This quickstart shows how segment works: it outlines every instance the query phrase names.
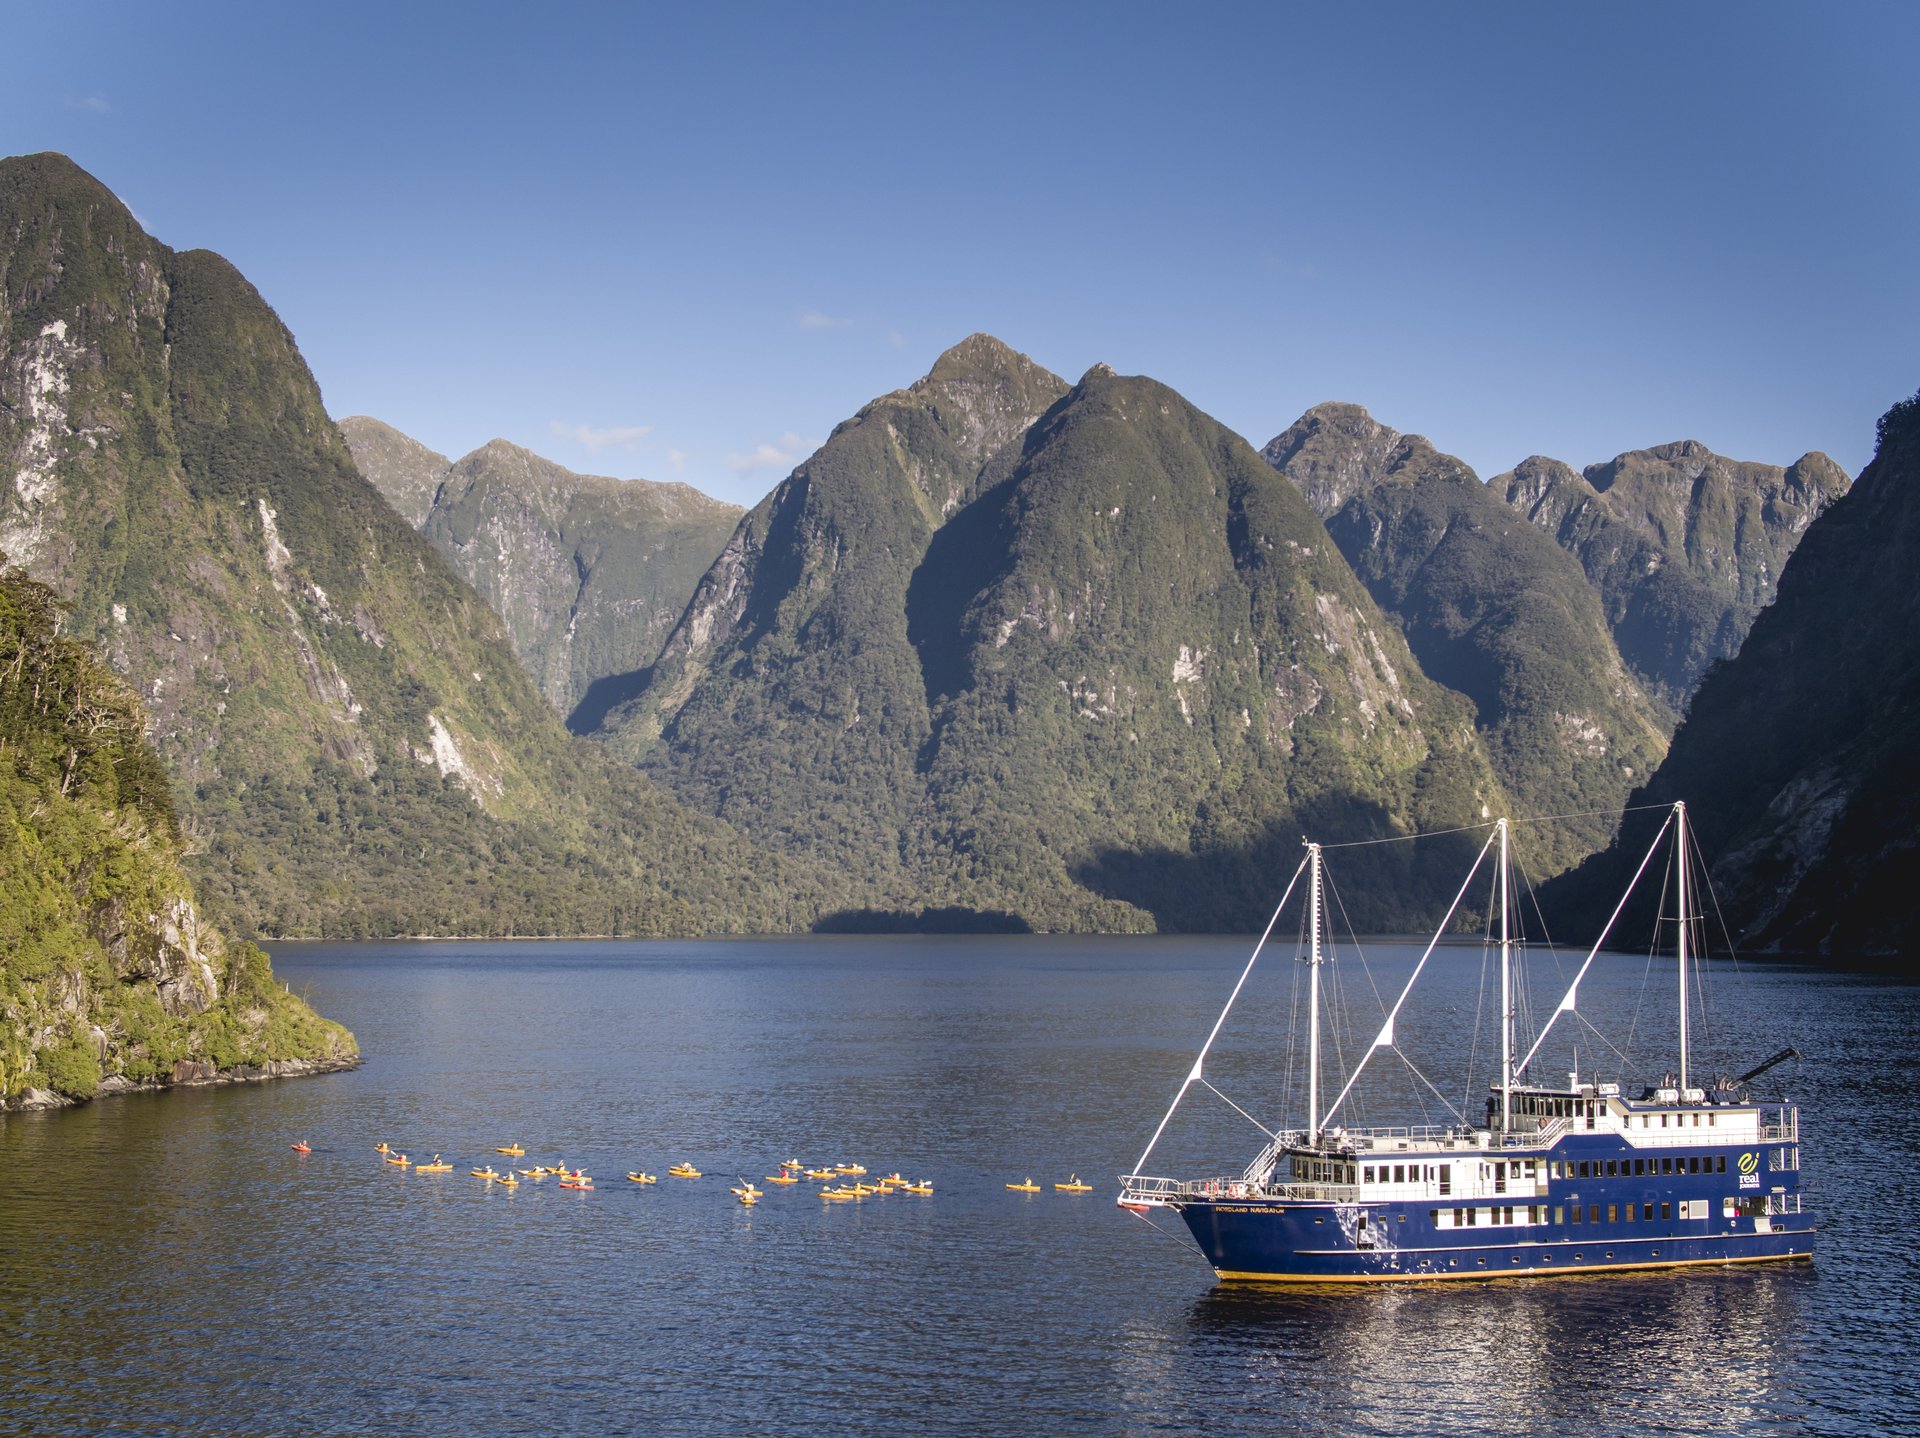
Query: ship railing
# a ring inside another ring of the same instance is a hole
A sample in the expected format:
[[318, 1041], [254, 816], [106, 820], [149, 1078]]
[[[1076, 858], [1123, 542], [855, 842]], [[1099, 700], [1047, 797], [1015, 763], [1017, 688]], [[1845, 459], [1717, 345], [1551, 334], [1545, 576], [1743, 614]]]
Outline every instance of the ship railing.
[[1238, 1175], [1189, 1180], [1140, 1175], [1123, 1175], [1119, 1203], [1142, 1207], [1166, 1207], [1190, 1201], [1252, 1199], [1357, 1203], [1361, 1196], [1361, 1185], [1306, 1183], [1261, 1184]]
[[1802, 1194], [1794, 1193], [1767, 1195], [1767, 1212], [1768, 1216], [1781, 1215], [1797, 1215], [1802, 1213]]
[[1759, 1137], [1762, 1142], [1775, 1141], [1797, 1142], [1797, 1112], [1789, 1112], [1779, 1121], [1770, 1123], [1764, 1122], [1759, 1125]]

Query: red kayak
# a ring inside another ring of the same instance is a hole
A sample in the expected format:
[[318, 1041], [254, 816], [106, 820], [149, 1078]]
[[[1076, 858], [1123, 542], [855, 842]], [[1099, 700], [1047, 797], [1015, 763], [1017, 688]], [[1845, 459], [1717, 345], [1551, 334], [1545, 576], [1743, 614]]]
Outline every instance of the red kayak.
[[291, 1148], [294, 1152], [305, 1154], [311, 1152], [310, 1146], [303, 1141], [292, 1143]]

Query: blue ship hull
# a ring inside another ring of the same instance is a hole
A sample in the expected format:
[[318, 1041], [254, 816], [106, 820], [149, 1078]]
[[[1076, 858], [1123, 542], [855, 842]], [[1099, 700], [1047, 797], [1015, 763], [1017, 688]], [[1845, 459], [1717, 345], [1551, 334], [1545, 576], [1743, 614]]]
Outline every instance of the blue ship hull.
[[[1466, 1200], [1448, 1198], [1347, 1202], [1292, 1200], [1261, 1195], [1185, 1198], [1174, 1204], [1219, 1278], [1232, 1281], [1299, 1282], [1374, 1282], [1545, 1275], [1639, 1268], [1811, 1258], [1815, 1227], [1812, 1215], [1800, 1212], [1763, 1217], [1725, 1212], [1724, 1200], [1741, 1198], [1734, 1177], [1701, 1175], [1657, 1185], [1621, 1179], [1555, 1181], [1545, 1191]], [[1443, 1224], [1440, 1215], [1468, 1215], [1474, 1217], [1536, 1213], [1546, 1222]], [[1685, 1203], [1704, 1200], [1708, 1217], [1660, 1217], [1686, 1211]]]

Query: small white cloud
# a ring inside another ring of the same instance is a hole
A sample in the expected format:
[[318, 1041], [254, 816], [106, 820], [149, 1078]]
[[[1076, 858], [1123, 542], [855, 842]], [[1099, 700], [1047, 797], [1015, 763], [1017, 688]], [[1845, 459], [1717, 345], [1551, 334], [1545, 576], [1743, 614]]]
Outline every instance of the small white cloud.
[[687, 455], [685, 451], [675, 448], [669, 448], [666, 453], [667, 463], [672, 472], [677, 473], [683, 472]]
[[734, 452], [727, 455], [724, 461], [729, 468], [741, 475], [768, 468], [791, 468], [804, 453], [817, 446], [806, 441], [796, 434], [788, 432], [777, 443], [761, 442], [749, 453]]
[[1318, 267], [1312, 262], [1295, 261], [1273, 252], [1266, 252], [1261, 257], [1261, 267], [1268, 272], [1291, 279], [1310, 282], [1318, 279], [1320, 274]]
[[597, 454], [611, 448], [630, 449], [651, 432], [651, 426], [618, 426], [602, 427], [585, 424], [568, 424], [557, 420], [550, 422], [550, 429], [556, 436], [579, 444], [590, 454]]
[[810, 309], [801, 311], [796, 320], [796, 326], [803, 330], [816, 330], [837, 329], [851, 327], [854, 322], [851, 318], [836, 317]]
[[902, 332], [896, 329], [892, 329], [887, 332], [886, 339], [888, 344], [895, 348], [903, 348], [906, 343], [905, 337]]
[[112, 105], [104, 96], [96, 93], [82, 98], [70, 99], [67, 103], [69, 108], [85, 110], [100, 114], [112, 113]]

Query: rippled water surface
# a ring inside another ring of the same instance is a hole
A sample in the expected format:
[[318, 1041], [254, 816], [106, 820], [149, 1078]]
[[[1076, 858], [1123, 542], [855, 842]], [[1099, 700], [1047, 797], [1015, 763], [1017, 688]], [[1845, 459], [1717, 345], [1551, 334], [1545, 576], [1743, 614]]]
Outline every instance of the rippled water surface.
[[[0, 1433], [423, 1433], [462, 1430], [707, 1433], [729, 1426], [846, 1433], [1057, 1431], [1108, 1433], [1871, 1434], [1917, 1431], [1914, 1231], [1920, 1217], [1920, 989], [1885, 979], [1759, 965], [1712, 975], [1716, 1013], [1701, 1067], [1741, 1069], [1791, 1041], [1808, 1057], [1778, 1072], [1802, 1107], [1806, 1179], [1823, 1219], [1816, 1263], [1646, 1275], [1317, 1291], [1222, 1288], [1178, 1232], [1159, 1233], [1113, 1205], [1114, 1177], [1137, 1159], [1246, 956], [1244, 940], [1018, 939], [281, 946], [277, 971], [358, 1034], [368, 1062], [353, 1073], [259, 1086], [112, 1099], [68, 1112], [0, 1118]], [[1207, 1076], [1258, 1118], [1281, 1119], [1291, 968], [1283, 959], [1236, 1013]], [[1417, 1069], [1461, 1103], [1467, 1026], [1488, 1000], [1478, 951], [1441, 952], [1424, 1025], [1409, 1017], [1399, 1039]], [[1620, 957], [1583, 985], [1580, 1006], [1626, 1047], [1626, 1073], [1668, 1065], [1664, 979], [1642, 994], [1645, 959]], [[828, 1206], [806, 1184], [742, 1209], [726, 1191], [736, 1174], [761, 1179], [788, 1156], [932, 1178], [937, 1193]], [[1149, 1169], [1192, 1176], [1238, 1170], [1262, 1142], [1248, 1122], [1205, 1091], [1184, 1106]], [[517, 1138], [533, 1162], [566, 1159], [596, 1174], [595, 1192], [489, 1189], [467, 1173]], [[1381, 945], [1343, 973], [1355, 1029], [1369, 1037], [1411, 955]], [[1357, 1089], [1372, 1122], [1445, 1117], [1391, 1055]], [[372, 1146], [385, 1139], [418, 1159], [444, 1152], [455, 1172], [421, 1176], [382, 1165]], [[1555, 1034], [1541, 1061], [1622, 1064]], [[1074, 1171], [1097, 1188], [1079, 1197], [1051, 1189]], [[663, 1170], [684, 1158], [708, 1177], [680, 1183]], [[1047, 1191], [1023, 1197], [1002, 1186], [1031, 1174]], [[629, 1166], [661, 1173], [653, 1188], [625, 1182]]]

